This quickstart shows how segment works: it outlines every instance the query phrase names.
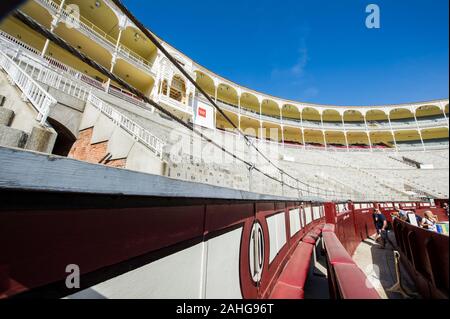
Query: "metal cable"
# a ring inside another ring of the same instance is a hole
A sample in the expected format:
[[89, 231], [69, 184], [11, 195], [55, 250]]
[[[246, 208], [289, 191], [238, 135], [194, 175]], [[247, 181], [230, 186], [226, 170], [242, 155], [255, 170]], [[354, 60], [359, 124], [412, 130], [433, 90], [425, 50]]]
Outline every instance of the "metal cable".
[[[148, 28], [145, 27], [126, 7], [121, 1], [117, 0], [111, 0], [127, 17], [131, 21], [132, 21], [139, 30], [150, 39], [150, 40], [169, 60], [173, 64], [195, 87], [214, 107], [241, 136], [246, 140], [249, 145], [253, 146], [256, 151], [270, 164], [274, 167], [281, 173], [306, 186], [311, 186], [294, 177], [280, 168], [267, 157], [257, 146], [253, 144], [247, 136], [236, 126], [226, 114], [200, 86], [188, 73], [180, 64], [164, 47]], [[317, 188], [318, 190], [328, 191], [328, 190]]]
[[[120, 78], [98, 63], [73, 47], [64, 40], [19, 10], [16, 10], [13, 16], [28, 26], [73, 55], [96, 70], [110, 79], [113, 80], [138, 97], [178, 123], [192, 131], [206, 141], [217, 147], [226, 154], [246, 165], [250, 170], [254, 170], [260, 173], [264, 176], [283, 185], [287, 186], [298, 191], [316, 195], [324, 195], [320, 191], [328, 192], [329, 190], [322, 189], [319, 187], [314, 187], [299, 180], [286, 173], [280, 169], [268, 159], [266, 160], [271, 164], [281, 173], [291, 178], [296, 182], [301, 183], [309, 188], [305, 189], [298, 187], [294, 187], [275, 177], [268, 174], [257, 167], [253, 164], [243, 159], [212, 140], [194, 127], [191, 123], [186, 122], [174, 115]], [[239, 131], [246, 141], [248, 145], [253, 145], [259, 154], [266, 156], [243, 134]], [[349, 195], [345, 193], [334, 192], [334, 194], [343, 196]], [[317, 192], [309, 191], [314, 188]], [[221, 108], [217, 108], [222, 112]], [[194, 80], [195, 85], [197, 85]]]

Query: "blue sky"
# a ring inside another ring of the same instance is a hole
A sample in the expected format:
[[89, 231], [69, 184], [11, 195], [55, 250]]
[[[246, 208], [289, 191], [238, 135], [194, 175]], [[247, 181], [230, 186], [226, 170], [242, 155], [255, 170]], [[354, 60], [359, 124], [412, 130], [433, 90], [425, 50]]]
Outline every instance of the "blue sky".
[[[368, 105], [420, 101], [448, 97], [449, 77], [448, 73], [449, 63], [449, 0], [443, 0], [273, 0], [181, 1], [177, 0], [159, 1], [124, 0], [125, 4], [149, 29], [205, 67], [241, 85], [276, 96], [307, 102], [343, 105]], [[381, 29], [366, 29], [366, 6], [371, 3], [377, 4], [381, 11]]]

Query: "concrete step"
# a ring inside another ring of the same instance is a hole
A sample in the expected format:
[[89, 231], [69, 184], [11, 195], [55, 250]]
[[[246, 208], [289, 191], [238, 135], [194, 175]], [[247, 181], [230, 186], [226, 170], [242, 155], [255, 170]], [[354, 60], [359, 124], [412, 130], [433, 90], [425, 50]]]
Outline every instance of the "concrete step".
[[9, 126], [11, 126], [11, 124], [14, 118], [15, 113], [13, 112], [15, 111], [2, 107], [0, 107], [0, 125]]
[[28, 139], [28, 134], [20, 130], [9, 127], [5, 125], [0, 125], [0, 146], [12, 147], [19, 148], [24, 148]]

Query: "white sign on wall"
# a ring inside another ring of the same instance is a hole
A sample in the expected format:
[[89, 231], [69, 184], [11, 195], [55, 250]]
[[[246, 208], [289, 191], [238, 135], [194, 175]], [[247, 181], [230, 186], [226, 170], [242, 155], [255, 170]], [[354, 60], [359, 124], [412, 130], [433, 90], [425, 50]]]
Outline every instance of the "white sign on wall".
[[215, 114], [213, 107], [202, 102], [197, 99], [195, 99], [194, 106], [194, 124], [197, 125], [211, 129], [215, 129], [215, 118], [214, 114]]

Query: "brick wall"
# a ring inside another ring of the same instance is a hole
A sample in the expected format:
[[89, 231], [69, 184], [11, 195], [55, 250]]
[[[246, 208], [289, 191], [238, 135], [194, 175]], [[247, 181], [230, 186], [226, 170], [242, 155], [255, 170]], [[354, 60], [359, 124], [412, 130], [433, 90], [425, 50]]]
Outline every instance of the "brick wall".
[[105, 165], [118, 168], [125, 168], [126, 166], [126, 159], [118, 159], [116, 160], [106, 161]]
[[120, 168], [125, 168], [126, 164], [126, 159], [107, 160], [107, 153], [108, 141], [98, 142], [100, 143], [91, 144], [92, 137], [93, 133], [93, 128], [89, 128], [84, 130], [80, 131], [79, 136], [77, 140], [72, 147], [69, 153], [68, 157], [87, 162], [92, 163], [99, 163], [104, 164], [108, 166]]

